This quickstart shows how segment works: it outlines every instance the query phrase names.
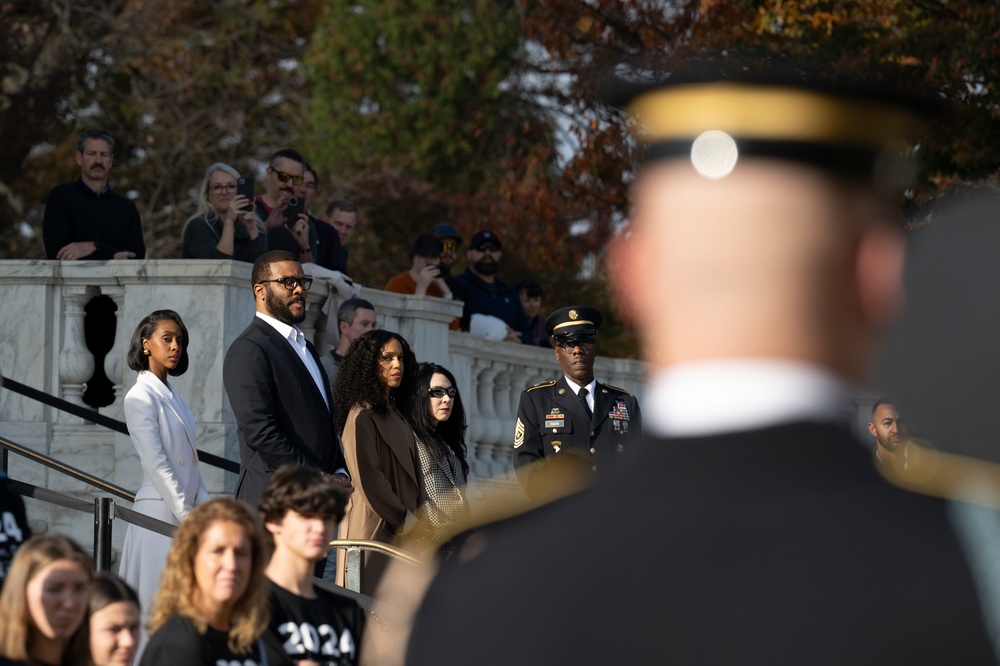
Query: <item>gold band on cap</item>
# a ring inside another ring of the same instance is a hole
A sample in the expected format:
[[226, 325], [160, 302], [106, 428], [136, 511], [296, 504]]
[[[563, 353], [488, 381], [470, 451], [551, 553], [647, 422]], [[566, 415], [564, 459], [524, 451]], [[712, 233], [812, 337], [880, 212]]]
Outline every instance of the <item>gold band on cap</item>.
[[650, 143], [661, 141], [693, 139], [708, 130], [720, 130], [736, 138], [827, 143], [844, 143], [877, 146], [895, 145], [913, 136], [917, 128], [917, 117], [907, 110], [887, 104], [854, 98], [837, 97], [827, 93], [780, 86], [764, 86], [726, 82], [720, 83], [681, 85], [652, 91], [635, 98], [629, 109], [638, 116], [642, 141]]
[[574, 320], [576, 321], [565, 322], [558, 324], [553, 327], [553, 332], [561, 328], [569, 326], [574, 326], [587, 325], [594, 326], [593, 322], [588, 320]]

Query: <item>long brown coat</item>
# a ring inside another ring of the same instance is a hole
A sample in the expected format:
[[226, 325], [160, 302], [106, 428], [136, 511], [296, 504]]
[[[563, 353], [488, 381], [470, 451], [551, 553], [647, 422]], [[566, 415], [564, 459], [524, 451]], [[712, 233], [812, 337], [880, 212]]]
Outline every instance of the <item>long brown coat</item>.
[[[390, 404], [387, 415], [382, 416], [365, 407], [355, 405], [348, 414], [342, 436], [345, 459], [355, 487], [338, 533], [340, 539], [365, 539], [390, 543], [414, 527], [416, 509], [423, 501], [423, 487], [418, 474], [419, 464], [414, 436], [409, 425], [400, 413]], [[371, 596], [388, 561], [387, 557], [365, 550], [362, 572], [362, 592]], [[342, 548], [338, 553], [337, 583], [343, 586], [346, 582], [345, 557]]]

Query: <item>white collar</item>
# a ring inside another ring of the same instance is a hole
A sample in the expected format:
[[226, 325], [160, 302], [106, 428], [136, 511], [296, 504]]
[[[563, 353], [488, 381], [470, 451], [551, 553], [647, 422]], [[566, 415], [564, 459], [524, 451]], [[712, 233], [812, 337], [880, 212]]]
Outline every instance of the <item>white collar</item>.
[[848, 392], [845, 383], [833, 373], [821, 367], [803, 362], [773, 359], [754, 358], [750, 359], [726, 359], [680, 364], [659, 372], [652, 378], [646, 394], [643, 424], [645, 430], [664, 436], [702, 436], [754, 429], [803, 420], [830, 422], [846, 422]]
[[299, 340], [304, 338], [304, 333], [296, 326], [284, 323], [271, 316], [257, 310], [255, 315], [267, 323], [279, 333], [285, 339], [297, 344]]
[[596, 386], [596, 375], [587, 386], [583, 387], [578, 384], [564, 374], [565, 381], [575, 395], [579, 395], [579, 391], [583, 388], [588, 389], [589, 394], [593, 396], [595, 394]]
[[171, 399], [174, 397], [172, 387], [167, 383], [160, 380], [155, 374], [148, 370], [143, 370], [138, 373], [137, 381], [145, 384], [151, 388], [159, 395], [164, 398]]

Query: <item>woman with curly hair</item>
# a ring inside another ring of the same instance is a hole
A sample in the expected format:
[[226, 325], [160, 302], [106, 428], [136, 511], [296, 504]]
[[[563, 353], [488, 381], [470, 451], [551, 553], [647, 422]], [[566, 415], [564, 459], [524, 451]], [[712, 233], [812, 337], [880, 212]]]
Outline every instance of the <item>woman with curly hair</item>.
[[414, 432], [426, 500], [420, 508], [420, 516], [433, 543], [439, 544], [446, 540], [457, 523], [462, 522], [469, 515], [464, 493], [469, 469], [466, 459], [465, 430], [467, 426], [463, 404], [453, 375], [444, 367], [431, 363], [420, 363], [417, 370], [414, 390], [407, 396], [405, 414]]
[[19, 547], [13, 559], [0, 596], [0, 664], [15, 664], [65, 666], [88, 666], [90, 658], [86, 626], [88, 591], [92, 576], [92, 562], [79, 545], [64, 536], [44, 534], [31, 537]]
[[[417, 522], [415, 513], [423, 498], [414, 434], [397, 406], [412, 389], [416, 360], [407, 342], [399, 334], [382, 330], [372, 330], [357, 338], [352, 344], [340, 368], [334, 392], [338, 423], [341, 427], [345, 459], [355, 487], [339, 530], [339, 538], [372, 540], [389, 543], [411, 531]], [[387, 563], [387, 557], [366, 550], [362, 569], [361, 592], [372, 594]], [[341, 550], [338, 554], [337, 584], [346, 584], [345, 558]]]
[[264, 584], [265, 548], [257, 522], [246, 503], [226, 497], [219, 497], [195, 507], [180, 526], [174, 538], [149, 623], [151, 637], [140, 662], [140, 666], [214, 666], [218, 663], [237, 662], [246, 666], [262, 664], [263, 649], [260, 639], [268, 624], [267, 600], [268, 586]]

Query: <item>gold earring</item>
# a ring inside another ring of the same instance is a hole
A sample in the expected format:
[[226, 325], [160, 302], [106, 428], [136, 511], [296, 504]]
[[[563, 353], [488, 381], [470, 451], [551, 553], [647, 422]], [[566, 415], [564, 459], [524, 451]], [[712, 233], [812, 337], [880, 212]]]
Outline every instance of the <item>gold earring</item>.
[[143, 350], [145, 351], [143, 352], [145, 356], [149, 356], [150, 354], [150, 352], [148, 348]]

